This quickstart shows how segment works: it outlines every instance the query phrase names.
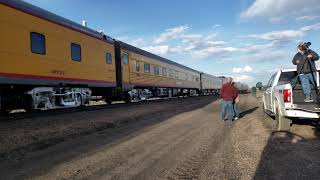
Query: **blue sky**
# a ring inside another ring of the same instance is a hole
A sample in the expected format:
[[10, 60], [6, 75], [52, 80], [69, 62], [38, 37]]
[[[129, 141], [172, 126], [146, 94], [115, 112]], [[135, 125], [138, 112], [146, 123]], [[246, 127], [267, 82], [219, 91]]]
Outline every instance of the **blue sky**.
[[301, 41], [312, 41], [312, 50], [320, 51], [320, 5], [319, 0], [240, 0], [234, 1], [230, 0], [220, 1], [204, 0], [200, 1], [194, 0], [185, 1], [181, 0], [141, 0], [137, 1], [101, 0], [90, 1], [80, 0], [26, 0], [28, 2], [79, 23], [84, 19], [88, 21], [88, 26], [96, 30], [102, 30], [108, 35], [190, 67], [194, 69], [215, 75], [233, 76], [237, 81], [246, 83], [251, 86], [260, 80], [265, 84], [276, 70], [294, 67], [291, 63], [292, 58], [296, 51], [296, 45]]

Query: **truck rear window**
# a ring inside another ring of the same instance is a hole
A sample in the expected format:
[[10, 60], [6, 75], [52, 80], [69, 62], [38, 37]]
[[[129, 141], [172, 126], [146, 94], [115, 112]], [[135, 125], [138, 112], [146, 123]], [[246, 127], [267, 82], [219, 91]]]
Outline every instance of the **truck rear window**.
[[[296, 78], [297, 74], [297, 72], [296, 71], [293, 71], [289, 72], [282, 72], [279, 79], [278, 84], [279, 85], [291, 83]], [[300, 82], [297, 83], [300, 84]]]
[[[278, 84], [279, 85], [290, 83], [292, 82], [293, 84], [295, 80], [296, 76], [297, 78], [297, 73], [296, 71], [292, 71], [290, 72], [282, 72], [279, 79]], [[298, 80], [297, 84], [301, 84], [300, 79], [299, 81], [299, 77]], [[319, 70], [318, 69], [317, 73], [318, 74], [319, 74]], [[317, 76], [317, 77], [315, 77], [317, 81], [319, 80], [317, 80], [318, 75]]]

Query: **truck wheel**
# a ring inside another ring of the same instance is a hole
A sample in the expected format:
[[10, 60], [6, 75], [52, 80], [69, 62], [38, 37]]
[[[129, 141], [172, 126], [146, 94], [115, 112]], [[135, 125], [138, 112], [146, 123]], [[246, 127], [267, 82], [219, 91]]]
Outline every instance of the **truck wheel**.
[[278, 106], [276, 106], [275, 112], [274, 129], [276, 131], [290, 131], [291, 120], [285, 117], [281, 116], [281, 114], [280, 114]]

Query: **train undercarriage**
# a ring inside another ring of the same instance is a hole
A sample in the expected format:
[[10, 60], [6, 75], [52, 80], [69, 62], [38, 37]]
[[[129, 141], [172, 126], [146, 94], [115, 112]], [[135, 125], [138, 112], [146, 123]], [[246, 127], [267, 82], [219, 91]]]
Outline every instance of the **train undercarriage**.
[[27, 111], [46, 109], [46, 110], [53, 109], [66, 108], [77, 107], [89, 104], [91, 97], [92, 93], [89, 88], [82, 88], [60, 87], [35, 87], [31, 88], [19, 87], [15, 87], [11, 86], [10, 88], [2, 88], [0, 96], [0, 108], [2, 112], [7, 112], [16, 109], [24, 109]]
[[171, 97], [190, 96], [188, 97], [194, 96], [198, 96], [200, 95], [200, 91], [196, 89], [175, 88], [159, 88], [141, 87], [136, 87], [130, 91], [129, 90], [129, 94], [132, 100], [145, 100], [154, 97], [162, 98], [167, 97]]
[[146, 100], [151, 98], [178, 97], [183, 97], [187, 96], [189, 97], [203, 95], [212, 95], [218, 92], [214, 90], [209, 90], [201, 91], [197, 89], [179, 88], [142, 87], [136, 87], [125, 93], [119, 93], [125, 95], [118, 95], [110, 89], [101, 89], [97, 92], [96, 89], [73, 87], [35, 87], [13, 86], [0, 87], [0, 108], [2, 112], [9, 112], [18, 109], [23, 109], [27, 111], [57, 109], [77, 107], [88, 105], [92, 101], [104, 100], [106, 103], [110, 104], [114, 101], [124, 100], [125, 102], [129, 102], [137, 100]]

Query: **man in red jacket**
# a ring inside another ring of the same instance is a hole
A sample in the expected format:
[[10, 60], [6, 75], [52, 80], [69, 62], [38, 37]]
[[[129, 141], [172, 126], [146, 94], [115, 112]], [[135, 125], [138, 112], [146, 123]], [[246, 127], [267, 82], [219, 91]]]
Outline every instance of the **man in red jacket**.
[[[224, 120], [233, 119], [234, 115], [233, 107], [233, 103], [234, 99], [238, 96], [236, 87], [232, 84], [232, 78], [228, 78], [227, 81], [227, 83], [223, 84], [220, 95], [223, 100], [222, 101], [222, 111], [221, 116], [222, 114], [222, 120]], [[228, 109], [228, 115], [226, 118], [226, 112]]]

